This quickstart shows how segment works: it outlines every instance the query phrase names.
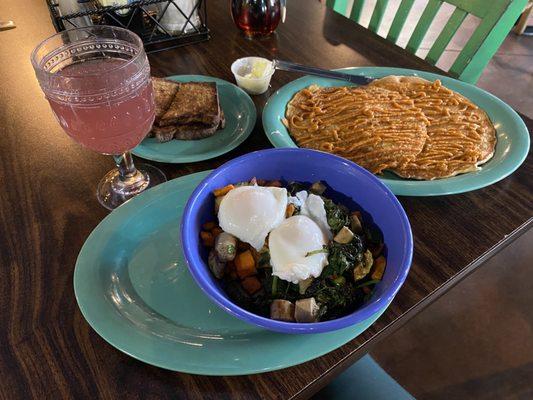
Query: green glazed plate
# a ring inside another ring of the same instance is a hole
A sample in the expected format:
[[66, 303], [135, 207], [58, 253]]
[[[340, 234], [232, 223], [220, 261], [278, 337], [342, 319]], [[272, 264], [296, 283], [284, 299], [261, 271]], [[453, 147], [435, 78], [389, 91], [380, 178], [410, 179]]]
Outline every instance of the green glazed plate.
[[[420, 196], [427, 196], [453, 194], [475, 190], [492, 184], [506, 177], [516, 170], [526, 158], [529, 150], [530, 140], [528, 131], [523, 121], [513, 109], [501, 100], [487, 92], [473, 85], [440, 75], [408, 69], [377, 67], [365, 67], [361, 68], [348, 68], [341, 71], [357, 75], [363, 75], [376, 78], [392, 75], [407, 75], [418, 76], [431, 80], [440, 79], [445, 86], [462, 94], [478, 106], [486, 111], [497, 131], [497, 144], [493, 158], [482, 166], [479, 171], [464, 174], [449, 178], [430, 181], [419, 181], [400, 178], [392, 173], [386, 172], [379, 178], [397, 195]], [[282, 87], [270, 97], [263, 111], [263, 127], [268, 138], [275, 147], [297, 147], [281, 120], [285, 114], [286, 105], [296, 92], [312, 84], [317, 84], [323, 86], [346, 86], [348, 82], [324, 78], [305, 76]]]
[[220, 104], [226, 119], [226, 127], [210, 137], [198, 140], [172, 140], [161, 144], [154, 138], [146, 138], [133, 150], [133, 154], [143, 158], [159, 162], [176, 163], [196, 162], [216, 157], [230, 151], [239, 145], [249, 136], [256, 122], [256, 108], [250, 97], [241, 89], [235, 85], [224, 80], [212, 77], [197, 75], [176, 75], [167, 78], [179, 82], [216, 82], [218, 90]]
[[134, 198], [112, 212], [93, 230], [80, 251], [74, 273], [74, 288], [77, 301], [83, 315], [96, 332], [117, 349], [141, 361], [167, 369], [188, 373], [210, 375], [239, 375], [271, 371], [302, 363], [331, 351], [352, 339], [371, 325], [378, 316], [345, 329], [323, 334], [291, 335], [271, 332], [246, 323], [230, 315], [209, 300], [195, 283], [185, 264], [180, 246], [179, 225], [184, 206], [192, 191], [210, 171], [182, 177], [157, 186]]

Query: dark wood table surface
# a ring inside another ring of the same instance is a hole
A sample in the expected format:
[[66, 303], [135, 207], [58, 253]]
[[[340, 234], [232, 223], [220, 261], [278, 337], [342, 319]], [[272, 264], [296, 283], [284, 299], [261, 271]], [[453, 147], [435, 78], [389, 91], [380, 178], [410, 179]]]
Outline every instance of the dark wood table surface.
[[[112, 167], [111, 159], [82, 148], [67, 137], [56, 122], [38, 86], [29, 61], [30, 52], [39, 41], [54, 32], [43, 0], [3, 0], [0, 5], [0, 17], [16, 20], [18, 28], [0, 33], [0, 105], [0, 147], [1, 151], [0, 232], [0, 399], [117, 398], [197, 398], [201, 399], [306, 398], [321, 387], [479, 264], [507, 235], [511, 235], [533, 215], [533, 164], [531, 155], [513, 175], [492, 186], [467, 194], [425, 198], [405, 197], [399, 198], [410, 218], [415, 239], [415, 252], [411, 271], [404, 285], [390, 307], [376, 323], [360, 336], [331, 353], [302, 365], [275, 372], [241, 377], [204, 377], [177, 373], [150, 366], [129, 357], [110, 346], [92, 330], [82, 317], [74, 297], [72, 282], [74, 264], [80, 248], [91, 231], [107, 214], [94, 197], [98, 180]], [[292, 0], [288, 2], [288, 19], [271, 38], [250, 41], [242, 37], [231, 21], [227, 1], [209, 2], [209, 23], [213, 38], [208, 42], [150, 55], [154, 75], [203, 74], [231, 80], [230, 64], [236, 58], [253, 55], [284, 59], [330, 68], [352, 66], [393, 66], [439, 71], [415, 57], [374, 36], [347, 19], [326, 9], [316, 1]], [[216, 167], [229, 159], [254, 149], [269, 147], [258, 118], [255, 130], [241, 147], [217, 159], [186, 165], [159, 165], [171, 178]], [[296, 77], [279, 71], [274, 75], [271, 92]], [[254, 98], [260, 112], [268, 93]], [[524, 117], [529, 130], [533, 130], [533, 121]]]

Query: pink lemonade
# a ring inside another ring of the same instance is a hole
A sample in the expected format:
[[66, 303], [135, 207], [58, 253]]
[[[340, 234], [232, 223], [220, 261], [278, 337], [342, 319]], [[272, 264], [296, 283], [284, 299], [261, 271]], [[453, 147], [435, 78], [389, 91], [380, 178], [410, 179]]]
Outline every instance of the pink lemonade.
[[[150, 130], [155, 117], [155, 107], [153, 90], [151, 82], [144, 74], [139, 74], [138, 67], [132, 63], [127, 65], [127, 60], [105, 58], [92, 60], [70, 65], [57, 72], [62, 78], [73, 78], [71, 79], [61, 79], [61, 91], [69, 94], [70, 98], [63, 102], [48, 96], [49, 103], [59, 122], [68, 135], [81, 144], [100, 153], [117, 155], [132, 149], [142, 141]], [[140, 75], [141, 82], [130, 82], [135, 75]]]

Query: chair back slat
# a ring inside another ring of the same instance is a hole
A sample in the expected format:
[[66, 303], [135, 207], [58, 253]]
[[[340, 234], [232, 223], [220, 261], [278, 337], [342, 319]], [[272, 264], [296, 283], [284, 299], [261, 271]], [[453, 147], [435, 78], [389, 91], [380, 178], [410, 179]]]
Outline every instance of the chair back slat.
[[326, 0], [326, 6], [341, 14], [345, 15], [348, 7], [349, 0]]
[[[482, 71], [499, 47], [523, 10], [528, 0], [429, 0], [408, 40], [405, 50], [416, 54], [443, 3], [446, 3], [456, 7], [453, 12], [438, 34], [436, 40], [431, 44], [425, 60], [433, 65], [437, 63], [465, 19], [470, 14], [480, 19], [479, 24], [462, 49], [448, 72], [453, 76], [475, 84]], [[401, 0], [386, 37], [390, 42], [397, 43], [414, 4], [416, 0]], [[327, 6], [359, 23], [366, 0], [340, 0], [326, 0]], [[389, 0], [376, 0], [376, 4], [372, 12], [368, 28], [377, 34], [389, 4]]]
[[377, 2], [370, 20], [368, 28], [372, 31], [377, 33], [377, 32], [379, 28], [389, 1], [390, 0], [377, 0]]
[[354, 0], [352, 8], [350, 15], [350, 19], [354, 20], [355, 22], [359, 23], [360, 21], [361, 14], [366, 0]]
[[497, 6], [502, 3], [509, 3], [513, 0], [449, 0], [444, 1], [462, 10], [479, 18], [484, 18], [493, 6]]
[[425, 58], [427, 61], [433, 65], [437, 63], [438, 60], [442, 54], [456, 32], [468, 14], [466, 11], [456, 8], [450, 17], [448, 21], [439, 35], [430, 49], [430, 50]]
[[513, 1], [502, 1], [497, 4], [495, 0], [484, 18], [478, 26], [449, 70], [452, 75], [472, 82], [476, 82], [485, 66], [496, 52], [523, 10], [527, 3], [527, 0], [515, 0]]
[[434, 18], [441, 6], [442, 2], [438, 0], [429, 0], [429, 1], [422, 14], [407, 44], [406, 49], [410, 52], [415, 53], [418, 49]]
[[387, 40], [394, 42], [392, 43], [397, 43], [400, 33], [407, 19], [409, 13], [413, 5], [415, 0], [402, 0], [397, 11], [390, 28], [387, 36]]

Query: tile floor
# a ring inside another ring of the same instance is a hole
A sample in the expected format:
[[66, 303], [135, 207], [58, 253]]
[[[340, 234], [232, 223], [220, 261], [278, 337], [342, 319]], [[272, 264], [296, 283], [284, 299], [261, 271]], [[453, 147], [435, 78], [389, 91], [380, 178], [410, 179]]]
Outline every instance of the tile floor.
[[533, 229], [531, 229], [497, 254], [393, 334], [382, 341], [370, 354], [389, 374], [418, 400], [453, 400], [474, 399], [478, 400], [533, 399], [533, 315], [531, 308], [533, 301], [533, 281], [530, 267], [533, 260]]

